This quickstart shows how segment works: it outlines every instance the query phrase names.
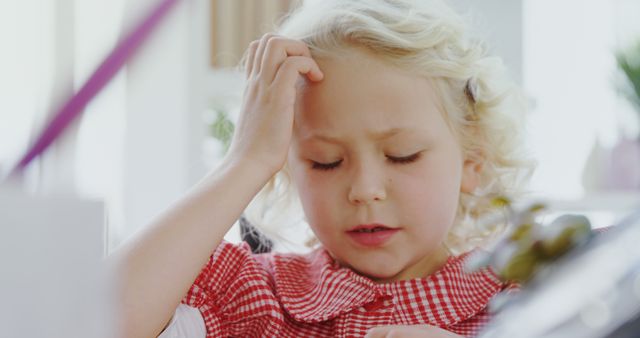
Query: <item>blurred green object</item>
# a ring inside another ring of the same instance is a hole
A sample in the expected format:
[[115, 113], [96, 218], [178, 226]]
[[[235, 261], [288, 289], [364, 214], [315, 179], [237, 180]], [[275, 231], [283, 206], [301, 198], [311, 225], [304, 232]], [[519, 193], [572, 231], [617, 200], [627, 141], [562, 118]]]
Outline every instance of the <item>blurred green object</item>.
[[622, 90], [623, 92], [634, 106], [640, 117], [640, 41], [639, 41], [630, 48], [616, 53], [616, 57], [618, 68], [624, 73], [627, 83]]
[[558, 217], [547, 225], [536, 223], [526, 223], [517, 225], [509, 238], [502, 260], [507, 263], [499, 268], [498, 273], [503, 279], [517, 281], [521, 283], [527, 282], [539, 268], [561, 257], [572, 249], [585, 243], [591, 237], [591, 226], [589, 221], [585, 216], [566, 214]]
[[579, 215], [562, 215], [555, 219], [551, 224], [546, 227], [541, 239], [539, 251], [541, 256], [547, 260], [552, 260], [564, 254], [574, 247], [582, 244], [589, 239], [592, 230], [590, 222], [585, 216]]
[[508, 281], [513, 281], [523, 284], [532, 279], [539, 270], [563, 256], [573, 249], [586, 243], [592, 237], [591, 224], [585, 216], [568, 214], [561, 215], [548, 224], [544, 224], [537, 220], [538, 216], [546, 210], [547, 206], [542, 203], [534, 203], [520, 210], [516, 210], [512, 205], [510, 199], [503, 197], [496, 197], [492, 203], [493, 207], [506, 209], [508, 217], [508, 231], [502, 239], [495, 243], [494, 247], [488, 251], [477, 251], [469, 261], [467, 267], [468, 271], [473, 271], [486, 266], [491, 266], [501, 279]]
[[227, 152], [231, 142], [232, 137], [234, 130], [234, 125], [232, 121], [228, 118], [227, 114], [224, 110], [218, 109], [216, 112], [216, 117], [214, 121], [209, 126], [209, 132], [211, 136], [220, 141], [223, 145], [225, 154]]

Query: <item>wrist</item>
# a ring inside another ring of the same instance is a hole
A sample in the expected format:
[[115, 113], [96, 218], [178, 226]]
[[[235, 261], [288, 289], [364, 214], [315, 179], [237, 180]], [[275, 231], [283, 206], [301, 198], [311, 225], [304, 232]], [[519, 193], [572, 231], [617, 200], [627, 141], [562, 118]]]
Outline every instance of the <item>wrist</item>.
[[228, 155], [224, 157], [220, 166], [216, 171], [220, 170], [224, 171], [241, 172], [244, 177], [258, 180], [264, 184], [266, 184], [280, 169], [261, 161], [246, 157], [230, 156]]

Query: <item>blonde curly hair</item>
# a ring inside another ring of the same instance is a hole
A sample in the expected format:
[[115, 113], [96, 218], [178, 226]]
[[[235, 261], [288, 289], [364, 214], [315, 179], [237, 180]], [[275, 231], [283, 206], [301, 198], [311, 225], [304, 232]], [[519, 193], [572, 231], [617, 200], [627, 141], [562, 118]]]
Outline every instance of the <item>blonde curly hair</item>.
[[[288, 15], [277, 31], [279, 35], [304, 41], [309, 47], [313, 57], [335, 57], [354, 47], [363, 48], [388, 64], [430, 79], [440, 99], [440, 107], [450, 128], [458, 138], [466, 155], [480, 158], [483, 164], [479, 189], [472, 194], [461, 193], [455, 221], [444, 243], [454, 253], [465, 252], [479, 245], [503, 229], [501, 222], [480, 223], [480, 219], [492, 212], [491, 199], [496, 196], [518, 197], [535, 167], [523, 151], [521, 120], [525, 111], [524, 97], [517, 86], [507, 79], [505, 67], [500, 59], [488, 55], [484, 44], [471, 36], [462, 17], [440, 0], [323, 0], [309, 1]], [[279, 237], [283, 225], [296, 223], [304, 219], [286, 166], [270, 181], [247, 209], [247, 219], [271, 237]], [[294, 214], [283, 212], [293, 206]]]

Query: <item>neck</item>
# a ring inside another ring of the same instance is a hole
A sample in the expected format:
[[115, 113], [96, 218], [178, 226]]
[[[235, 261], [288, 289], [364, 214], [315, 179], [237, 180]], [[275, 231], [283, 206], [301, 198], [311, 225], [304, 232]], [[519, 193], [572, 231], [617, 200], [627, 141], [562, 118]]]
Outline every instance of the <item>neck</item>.
[[404, 280], [408, 280], [418, 278], [426, 278], [442, 268], [447, 262], [450, 255], [448, 250], [443, 246], [441, 246], [431, 254], [427, 255], [418, 261], [402, 270], [397, 274], [392, 277], [372, 279], [375, 283], [387, 283]]

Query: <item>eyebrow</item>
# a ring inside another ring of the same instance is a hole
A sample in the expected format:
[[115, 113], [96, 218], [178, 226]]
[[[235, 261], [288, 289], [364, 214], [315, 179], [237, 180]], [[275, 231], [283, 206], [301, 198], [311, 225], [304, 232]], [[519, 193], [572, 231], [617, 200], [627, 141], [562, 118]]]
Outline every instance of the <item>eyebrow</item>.
[[[391, 129], [380, 131], [370, 131], [366, 133], [368, 137], [374, 140], [380, 140], [389, 138], [402, 132], [419, 132], [419, 129], [409, 128], [391, 128]], [[315, 139], [324, 141], [330, 143], [339, 143], [342, 141], [338, 138], [327, 135], [319, 134], [313, 134], [306, 139], [310, 140]]]

